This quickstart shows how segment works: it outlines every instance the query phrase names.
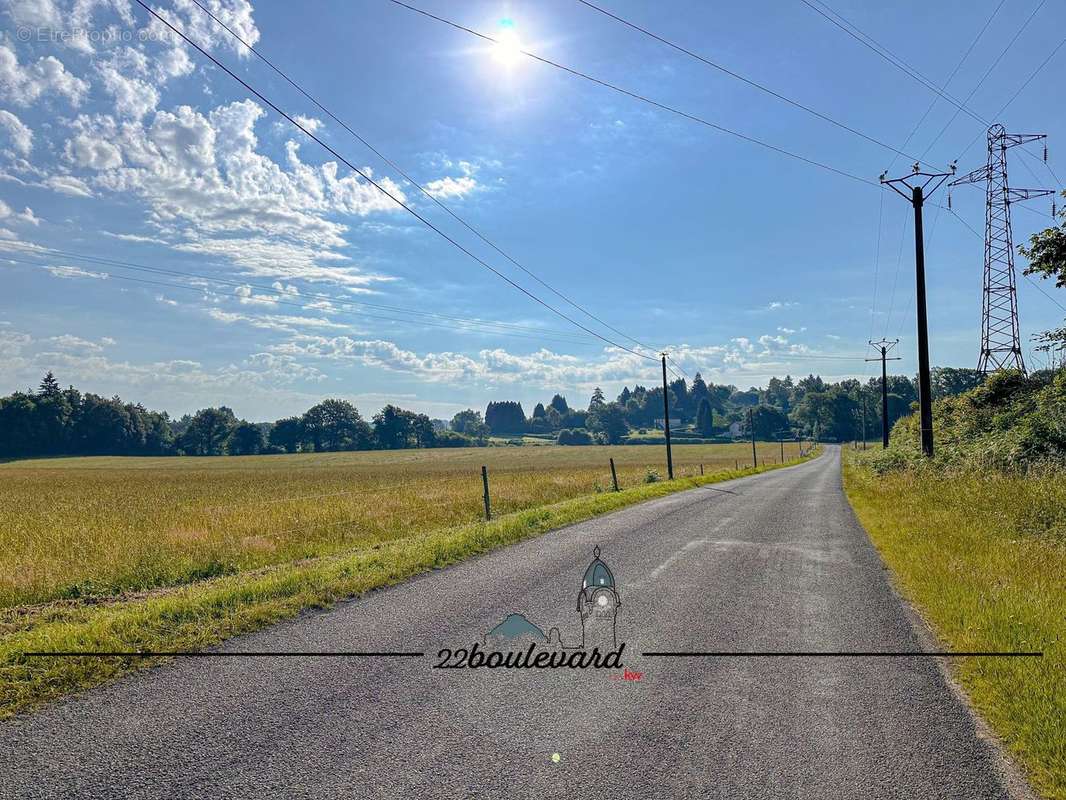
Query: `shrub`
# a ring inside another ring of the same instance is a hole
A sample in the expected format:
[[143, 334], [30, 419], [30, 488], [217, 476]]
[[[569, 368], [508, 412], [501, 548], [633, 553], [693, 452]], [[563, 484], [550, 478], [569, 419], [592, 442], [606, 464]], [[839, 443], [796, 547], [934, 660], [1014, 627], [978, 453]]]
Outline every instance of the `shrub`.
[[563, 429], [558, 433], [557, 443], [560, 445], [576, 445], [578, 446], [595, 444], [592, 436], [588, 431], [579, 429]]
[[646, 472], [643, 482], [647, 484], [658, 482], [662, 479], [658, 472], [654, 469], [649, 467]]

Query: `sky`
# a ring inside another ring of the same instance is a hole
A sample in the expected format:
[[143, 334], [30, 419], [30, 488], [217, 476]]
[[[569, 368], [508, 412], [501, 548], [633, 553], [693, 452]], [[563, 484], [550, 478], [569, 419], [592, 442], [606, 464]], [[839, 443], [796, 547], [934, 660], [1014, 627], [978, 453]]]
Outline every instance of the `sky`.
[[[497, 46], [384, 0], [313, 0], [307, 3], [202, 0], [207, 7], [343, 122], [333, 120], [188, 0], [166, 0], [152, 7], [299, 124], [286, 119], [132, 2], [121, 0], [3, 0], [0, 17], [0, 394], [35, 386], [47, 369], [66, 384], [179, 415], [223, 403], [248, 420], [269, 420], [300, 412], [324, 397], [343, 397], [369, 416], [389, 402], [440, 418], [494, 400], [521, 400], [527, 412], [559, 391], [581, 406], [598, 385], [611, 397], [623, 387], [662, 380], [654, 352], [665, 349], [683, 373], [747, 389], [776, 376], [871, 377], [867, 339], [900, 338], [895, 372], [916, 371], [912, 212], [908, 202], [877, 185], [879, 174], [906, 175], [914, 158], [966, 172], [985, 163], [984, 126], [796, 0], [759, 4], [602, 0], [608, 10], [897, 150], [906, 157], [791, 106], [572, 0], [527, 2], [412, 0], [413, 5], [505, 41]], [[1062, 41], [1066, 5], [1038, 0], [834, 0], [833, 9], [940, 87], [988, 121]], [[953, 215], [933, 205], [924, 210], [932, 364], [975, 367], [979, 350], [984, 204], [981, 185], [952, 189]], [[1049, 170], [1039, 143], [1009, 155], [1012, 185], [1055, 188], [1052, 172], [1066, 176], [1066, 106], [1062, 102], [1063, 46], [996, 120], [1018, 133], [1048, 133]], [[634, 99], [526, 57], [519, 48], [863, 180], [841, 175]], [[1018, 293], [1023, 340], [1062, 323], [1062, 309], [1020, 275]], [[1050, 224], [1050, 197], [1014, 211], [1015, 243]], [[378, 155], [382, 155], [525, 269], [526, 273], [450, 216]], [[1045, 282], [1042, 289], [1066, 306], [1066, 293]], [[994, 11], [992, 23], [954, 70]]]

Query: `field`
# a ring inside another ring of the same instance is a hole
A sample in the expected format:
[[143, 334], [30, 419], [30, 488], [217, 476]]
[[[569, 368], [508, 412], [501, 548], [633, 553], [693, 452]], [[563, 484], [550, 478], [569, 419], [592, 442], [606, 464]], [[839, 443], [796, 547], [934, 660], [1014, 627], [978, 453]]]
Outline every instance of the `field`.
[[854, 508], [889, 567], [899, 587], [935, 630], [947, 649], [965, 651], [1043, 651], [1043, 658], [965, 658], [953, 662], [953, 671], [982, 716], [1025, 768], [1034, 785], [1050, 798], [1066, 800], [1066, 517], [1066, 483], [1060, 473], [1019, 477], [977, 472], [951, 474], [905, 471], [878, 476], [862, 467], [862, 455], [846, 452], [845, 487]]
[[[645, 446], [593, 447], [548, 446], [355, 452], [298, 455], [201, 458], [74, 458], [0, 463], [0, 609], [51, 601], [106, 597], [154, 589], [311, 557], [328, 555], [474, 522], [483, 517], [481, 465], [488, 466], [493, 515], [504, 515], [610, 489], [609, 457], [615, 460], [621, 487], [643, 484], [650, 469], [666, 479], [664, 448]], [[698, 475], [702, 463], [707, 474], [752, 463], [750, 444], [729, 445], [685, 445], [674, 448], [676, 476]], [[759, 444], [761, 461], [778, 461], [781, 452], [778, 444]], [[785, 459], [797, 457], [798, 444], [786, 444]]]
[[[320, 607], [557, 528], [665, 494], [750, 473], [750, 445], [696, 445], [675, 447], [675, 481], [666, 481], [662, 447], [512, 447], [202, 459], [81, 458], [0, 464], [0, 573], [5, 580], [0, 611], [0, 718], [70, 693], [157, 663], [155, 658], [27, 658], [34, 651], [158, 652], [201, 649], [312, 607]], [[481, 465], [489, 468], [494, 519], [483, 521]], [[759, 471], [778, 467], [779, 445], [762, 444]], [[612, 492], [608, 460], [615, 458], [622, 491]], [[798, 445], [786, 445], [786, 459], [798, 460]], [[645, 481], [651, 469], [664, 480]]]

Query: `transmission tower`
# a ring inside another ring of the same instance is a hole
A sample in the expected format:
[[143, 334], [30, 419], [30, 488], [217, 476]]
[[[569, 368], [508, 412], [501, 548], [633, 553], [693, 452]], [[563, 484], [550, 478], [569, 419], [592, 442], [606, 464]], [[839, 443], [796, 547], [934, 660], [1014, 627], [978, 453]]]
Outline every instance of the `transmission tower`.
[[982, 374], [1001, 369], [1025, 370], [1020, 342], [1010, 205], [1015, 202], [1053, 194], [1052, 190], [1038, 189], [1019, 189], [1010, 187], [1007, 172], [1007, 149], [1046, 138], [1046, 134], [1009, 134], [1001, 124], [994, 124], [987, 131], [988, 152], [986, 165], [951, 182], [949, 186], [978, 183], [986, 183], [986, 215], [981, 347], [977, 370]]

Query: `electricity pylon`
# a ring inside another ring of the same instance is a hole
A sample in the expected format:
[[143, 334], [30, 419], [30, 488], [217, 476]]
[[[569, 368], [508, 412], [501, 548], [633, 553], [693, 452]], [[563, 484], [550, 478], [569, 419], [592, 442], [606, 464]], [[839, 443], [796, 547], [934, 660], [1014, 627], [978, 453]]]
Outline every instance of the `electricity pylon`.
[[977, 369], [982, 374], [1001, 369], [1016, 369], [1026, 372], [1021, 349], [1010, 207], [1012, 203], [1052, 194], [1052, 190], [1038, 189], [1019, 189], [1010, 187], [1007, 172], [1007, 149], [1046, 138], [1046, 134], [1009, 134], [1001, 124], [994, 124], [987, 130], [988, 152], [986, 165], [952, 181], [949, 186], [976, 183], [986, 183], [986, 214], [981, 348]]

